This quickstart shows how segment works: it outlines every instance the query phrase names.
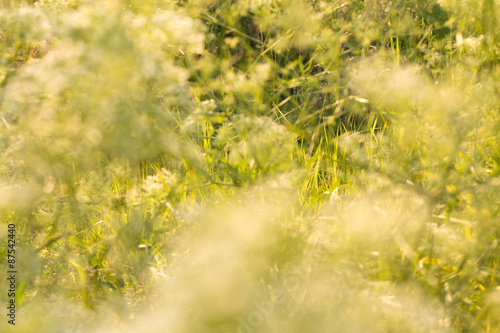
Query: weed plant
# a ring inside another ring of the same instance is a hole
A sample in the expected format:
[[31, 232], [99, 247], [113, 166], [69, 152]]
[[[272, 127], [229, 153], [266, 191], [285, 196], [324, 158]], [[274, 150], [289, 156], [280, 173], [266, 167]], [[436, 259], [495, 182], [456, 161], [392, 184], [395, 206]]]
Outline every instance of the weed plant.
[[[333, 332], [500, 332], [499, 242], [500, 236], [500, 3], [496, 0], [320, 0], [109, 0], [0, 0], [0, 239], [1, 271], [7, 272], [7, 224], [17, 225], [16, 327], [9, 324], [6, 315], [0, 322], [1, 332]], [[0, 300], [7, 305], [7, 292], [1, 292]]]

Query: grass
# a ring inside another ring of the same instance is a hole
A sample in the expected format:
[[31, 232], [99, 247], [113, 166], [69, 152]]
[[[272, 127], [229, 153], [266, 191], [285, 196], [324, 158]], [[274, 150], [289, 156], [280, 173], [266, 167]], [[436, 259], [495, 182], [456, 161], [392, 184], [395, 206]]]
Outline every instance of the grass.
[[[500, 330], [498, 285], [500, 192], [499, 95], [498, 3], [494, 1], [300, 1], [151, 1], [118, 0], [109, 2], [40, 0], [33, 2], [0, 1], [0, 217], [3, 223], [1, 254], [7, 258], [9, 222], [17, 225], [16, 327], [0, 320], [1, 331], [46, 332], [154, 331], [163, 332], [323, 332], [331, 330], [381, 332], [495, 332]], [[1, 271], [9, 270], [4, 259]]]

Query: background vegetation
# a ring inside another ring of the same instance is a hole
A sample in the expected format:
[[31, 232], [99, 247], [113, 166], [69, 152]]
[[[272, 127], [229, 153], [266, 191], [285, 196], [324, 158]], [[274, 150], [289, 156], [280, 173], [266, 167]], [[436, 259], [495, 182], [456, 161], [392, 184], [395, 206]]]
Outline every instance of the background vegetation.
[[[500, 4], [497, 0], [323, 0], [162, 0], [57, 0], [1, 1], [0, 8], [0, 179], [1, 257], [6, 258], [7, 224], [15, 223], [18, 233], [17, 326], [8, 325], [6, 315], [0, 322], [1, 332], [290, 332], [500, 332], [499, 246], [500, 230], [500, 35], [498, 19]], [[0, 292], [4, 304], [8, 293]], [[6, 259], [0, 269], [7, 271]]]

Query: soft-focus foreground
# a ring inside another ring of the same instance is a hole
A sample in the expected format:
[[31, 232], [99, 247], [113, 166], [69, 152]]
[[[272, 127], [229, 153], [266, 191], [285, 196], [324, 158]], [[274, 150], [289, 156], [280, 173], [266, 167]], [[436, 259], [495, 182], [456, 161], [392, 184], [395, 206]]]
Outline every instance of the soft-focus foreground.
[[[106, 0], [0, 0], [0, 184], [1, 332], [256, 332], [500, 332], [500, 137], [500, 2], [496, 0], [220, 0]], [[8, 296], [8, 278], [9, 224], [17, 229], [15, 298]], [[16, 308], [15, 326], [9, 324], [7, 304], [14, 299]]]

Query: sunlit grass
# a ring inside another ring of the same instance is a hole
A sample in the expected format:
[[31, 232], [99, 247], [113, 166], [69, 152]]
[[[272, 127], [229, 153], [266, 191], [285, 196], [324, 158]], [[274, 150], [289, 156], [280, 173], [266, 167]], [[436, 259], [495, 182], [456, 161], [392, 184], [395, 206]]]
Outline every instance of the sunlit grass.
[[[16, 327], [0, 320], [0, 331], [45, 332], [308, 332], [436, 332], [463, 331], [494, 332], [500, 329], [500, 298], [498, 289], [500, 180], [499, 5], [495, 0], [457, 1], [333, 1], [278, 0], [258, 1], [38, 1], [0, 1], [0, 206], [2, 254], [6, 259], [8, 223], [15, 223], [18, 232], [17, 255]], [[0, 298], [6, 304], [6, 291]]]

